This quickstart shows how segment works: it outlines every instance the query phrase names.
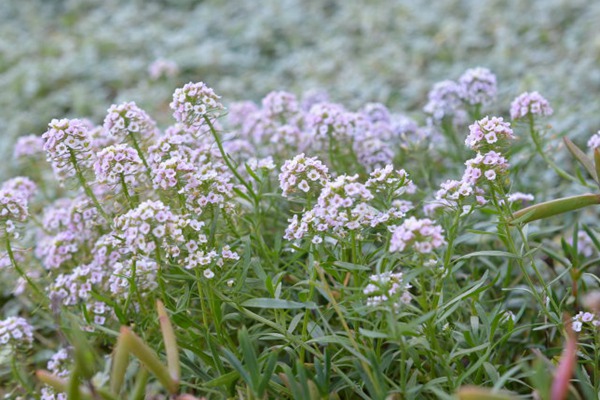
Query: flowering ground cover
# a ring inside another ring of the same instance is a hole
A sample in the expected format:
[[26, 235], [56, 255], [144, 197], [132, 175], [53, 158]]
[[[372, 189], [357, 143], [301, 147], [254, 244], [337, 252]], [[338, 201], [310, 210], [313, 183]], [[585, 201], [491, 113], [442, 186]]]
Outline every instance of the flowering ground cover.
[[[44, 134], [20, 137], [13, 150], [19, 176], [4, 181], [0, 190], [1, 270], [5, 291], [0, 304], [0, 390], [9, 398], [73, 399], [222, 398], [508, 399], [526, 397], [546, 399], [595, 398], [600, 392], [599, 343], [600, 308], [598, 240], [594, 205], [599, 204], [600, 134], [590, 136], [587, 146], [578, 146], [552, 128], [553, 106], [538, 92], [515, 93], [512, 103], [497, 103], [498, 79], [488, 68], [475, 67], [432, 86], [418, 122], [379, 103], [366, 103], [356, 108], [330, 101], [326, 91], [270, 92], [259, 103], [230, 101], [201, 81], [176, 88], [170, 101], [171, 125], [162, 126], [132, 100], [110, 106], [100, 126], [83, 118], [51, 119]], [[546, 146], [559, 147], [564, 162]]]

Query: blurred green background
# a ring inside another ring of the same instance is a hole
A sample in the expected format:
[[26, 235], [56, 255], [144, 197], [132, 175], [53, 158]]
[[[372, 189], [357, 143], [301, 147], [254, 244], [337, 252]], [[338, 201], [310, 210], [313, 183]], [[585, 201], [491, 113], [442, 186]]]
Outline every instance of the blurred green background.
[[[438, 80], [455, 79], [467, 68], [480, 65], [497, 73], [502, 107], [495, 111], [506, 115], [511, 100], [523, 90], [538, 90], [549, 100], [557, 113], [552, 122], [557, 130], [587, 137], [600, 129], [600, 67], [600, 2], [584, 0], [546, 0], [522, 2], [502, 0], [384, 1], [285, 0], [245, 1], [176, 1], [8, 0], [0, 2], [0, 154], [8, 154], [17, 136], [32, 133], [41, 134], [52, 117], [87, 117], [100, 124], [109, 105], [119, 101], [135, 101], [163, 125], [170, 123], [168, 104], [174, 88], [190, 81], [204, 81], [222, 95], [224, 103], [246, 99], [257, 100], [276, 88], [297, 93], [312, 89], [327, 89], [332, 99], [355, 108], [368, 101], [382, 101], [396, 112], [416, 113], [424, 106], [428, 89]], [[179, 75], [152, 80], [147, 67], [159, 57], [174, 61], [180, 69]]]

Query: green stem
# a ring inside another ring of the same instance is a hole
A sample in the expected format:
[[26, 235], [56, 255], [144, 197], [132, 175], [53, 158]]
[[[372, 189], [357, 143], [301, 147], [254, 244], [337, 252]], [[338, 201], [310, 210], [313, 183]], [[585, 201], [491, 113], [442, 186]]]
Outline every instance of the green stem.
[[256, 203], [258, 201], [257, 197], [251, 185], [241, 176], [237, 170], [233, 165], [228, 155], [226, 154], [219, 136], [209, 118], [205, 116], [204, 118], [207, 123], [220, 152], [223, 159], [229, 169], [232, 173], [248, 191]]
[[150, 181], [151, 184], [152, 180], [152, 176], [150, 167], [146, 159], [137, 139], [131, 131], [128, 136], [131, 140], [133, 146], [142, 161], [142, 162], [146, 169], [146, 173]]
[[5, 242], [8, 255], [11, 262], [13, 266], [17, 272], [29, 285], [40, 297], [41, 299], [46, 300], [46, 297], [36, 283], [32, 281], [29, 277], [20, 267], [16, 261], [11, 245], [9, 236], [7, 233], [5, 236]]
[[534, 118], [530, 113], [529, 118], [529, 124], [530, 134], [534, 143], [536, 151], [549, 166], [560, 176], [565, 179], [569, 180], [573, 182], [580, 183], [580, 180], [573, 176], [568, 173], [555, 164], [553, 160], [547, 155], [542, 146], [541, 139], [538, 132], [535, 128]]
[[87, 183], [78, 163], [75, 154], [72, 149], [69, 149], [70, 153], [70, 159], [73, 166], [75, 170], [78, 180], [87, 196], [89, 197], [104, 219], [110, 224], [110, 219], [100, 204], [98, 200], [93, 192]]
[[135, 208], [137, 206], [136, 205], [129, 193], [125, 180], [124, 175], [122, 172], [120, 175], [120, 180], [124, 195], [125, 195], [127, 201], [130, 205], [131, 209]]

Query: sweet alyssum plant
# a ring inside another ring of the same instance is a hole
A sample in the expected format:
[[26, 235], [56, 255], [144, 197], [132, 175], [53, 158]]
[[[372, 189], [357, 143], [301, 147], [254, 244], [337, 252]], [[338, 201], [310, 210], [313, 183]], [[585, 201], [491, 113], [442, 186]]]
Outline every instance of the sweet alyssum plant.
[[[163, 130], [133, 102], [111, 106], [101, 127], [82, 119], [53, 119], [44, 135], [22, 137], [14, 153], [23, 171], [31, 176], [7, 180], [0, 190], [0, 226], [5, 253], [2, 272], [11, 294], [3, 300], [0, 330], [0, 378], [8, 395], [47, 399], [137, 399], [168, 395], [178, 398], [453, 398], [505, 398], [534, 392], [542, 399], [562, 399], [568, 391], [586, 397], [600, 390], [597, 304], [592, 300], [584, 311], [582, 298], [598, 286], [597, 264], [587, 259], [600, 248], [592, 228], [585, 226], [557, 246], [548, 241], [564, 231], [550, 227], [532, 233], [526, 223], [599, 203], [596, 193], [557, 199], [523, 208], [535, 195], [516, 191], [536, 167], [518, 160], [537, 151], [559, 176], [578, 185], [590, 184], [561, 168], [544, 152], [544, 130], [539, 121], [553, 113], [547, 101], [538, 93], [526, 93], [515, 99], [510, 112], [513, 125], [502, 117], [482, 114], [494, 102], [497, 80], [489, 70], [475, 67], [457, 80], [434, 85], [425, 108], [426, 126], [373, 102], [354, 112], [314, 91], [301, 99], [288, 92], [271, 92], [258, 104], [243, 101], [226, 107], [205, 83], [190, 83], [176, 90], [170, 105], [176, 123]], [[566, 144], [597, 182], [598, 171], [584, 153], [567, 140]]]

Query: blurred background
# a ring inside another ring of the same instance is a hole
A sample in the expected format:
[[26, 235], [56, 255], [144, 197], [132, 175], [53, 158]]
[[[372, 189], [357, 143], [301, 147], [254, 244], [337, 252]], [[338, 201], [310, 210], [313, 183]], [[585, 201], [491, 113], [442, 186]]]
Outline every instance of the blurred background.
[[507, 115], [511, 100], [524, 90], [537, 90], [550, 101], [556, 113], [551, 122], [556, 130], [584, 140], [600, 129], [600, 2], [585, 0], [545, 0], [521, 2], [502, 0], [383, 1], [301, 0], [220, 1], [24, 0], [0, 1], [0, 156], [8, 155], [17, 136], [43, 133], [51, 118], [88, 118], [100, 124], [108, 107], [114, 102], [134, 101], [164, 126], [171, 122], [168, 107], [173, 89], [189, 81], [204, 81], [222, 96], [224, 104], [246, 99], [258, 101], [271, 90], [287, 90], [298, 94], [314, 89], [328, 90], [331, 99], [354, 109], [371, 100], [385, 103], [393, 112], [403, 112], [423, 123], [422, 108], [432, 84], [443, 79], [456, 79], [467, 68], [483, 65], [498, 75], [499, 97], [497, 114]]

